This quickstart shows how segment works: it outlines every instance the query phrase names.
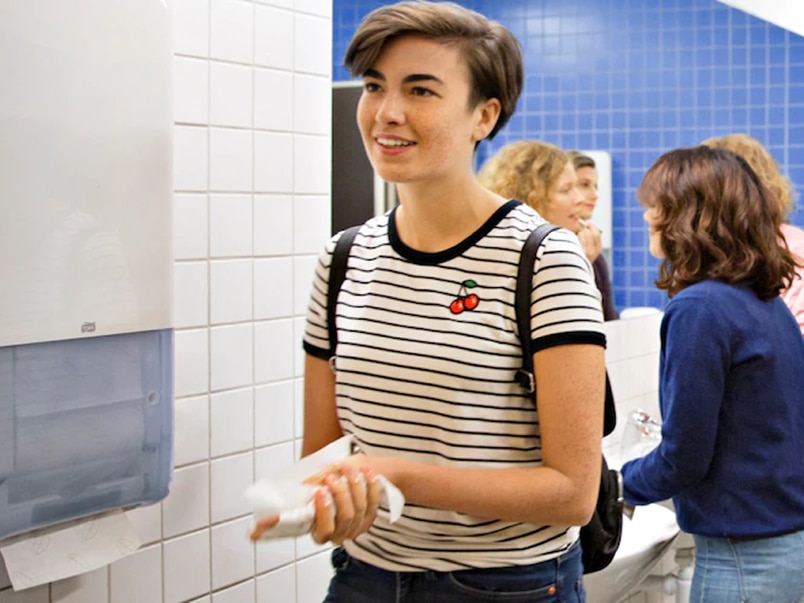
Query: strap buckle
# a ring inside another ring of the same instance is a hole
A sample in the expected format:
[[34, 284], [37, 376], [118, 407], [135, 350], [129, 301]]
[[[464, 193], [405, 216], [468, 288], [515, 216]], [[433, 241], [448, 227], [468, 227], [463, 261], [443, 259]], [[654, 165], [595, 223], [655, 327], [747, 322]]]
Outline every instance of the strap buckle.
[[520, 368], [516, 371], [515, 378], [516, 382], [531, 395], [535, 392], [535, 382], [533, 373]]

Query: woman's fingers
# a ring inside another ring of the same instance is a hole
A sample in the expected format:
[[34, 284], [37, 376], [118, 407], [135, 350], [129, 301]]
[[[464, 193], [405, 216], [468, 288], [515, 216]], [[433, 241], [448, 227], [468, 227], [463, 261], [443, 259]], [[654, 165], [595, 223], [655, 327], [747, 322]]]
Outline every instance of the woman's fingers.
[[254, 541], [258, 540], [265, 532], [276, 526], [279, 522], [279, 515], [272, 515], [260, 519], [256, 521], [250, 535], [250, 539]]
[[317, 489], [314, 496], [314, 501], [316, 512], [316, 518], [312, 533], [312, 537], [315, 542], [319, 544], [324, 544], [332, 539], [331, 537], [335, 530], [335, 514], [333, 506], [333, 498], [331, 492], [325, 487]]
[[374, 473], [372, 469], [365, 467], [360, 470], [365, 480], [367, 503], [362, 525], [360, 527], [360, 533], [367, 531], [371, 525], [375, 520], [377, 516], [377, 511], [379, 507], [382, 489], [381, 483]]

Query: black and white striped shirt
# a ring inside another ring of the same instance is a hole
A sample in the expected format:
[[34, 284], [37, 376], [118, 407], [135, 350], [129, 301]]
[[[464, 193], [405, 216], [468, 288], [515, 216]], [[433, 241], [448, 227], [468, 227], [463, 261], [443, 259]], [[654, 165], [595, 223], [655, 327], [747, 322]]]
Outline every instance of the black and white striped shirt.
[[[407, 247], [396, 234], [392, 212], [363, 224], [352, 248], [336, 312], [338, 335], [336, 393], [339, 420], [344, 433], [353, 433], [361, 449], [369, 456], [394, 456], [419, 462], [454, 467], [522, 467], [542, 464], [538, 418], [533, 400], [513, 379], [522, 362], [514, 306], [518, 260], [527, 235], [544, 220], [526, 206], [512, 200], [500, 208], [476, 233], [449, 250], [426, 254]], [[575, 542], [578, 529], [567, 526], [544, 526], [484, 519], [453, 512], [406, 504], [402, 518], [392, 525], [382, 512], [369, 532], [344, 545], [355, 558], [392, 571], [433, 569], [439, 571], [532, 564], [558, 556]], [[545, 240], [535, 264], [531, 310], [533, 351], [569, 343], [605, 344], [600, 298], [591, 269], [574, 234], [558, 229]], [[314, 278], [304, 341], [305, 351], [319, 358], [330, 358], [326, 305], [329, 266], [337, 235], [323, 250]]]

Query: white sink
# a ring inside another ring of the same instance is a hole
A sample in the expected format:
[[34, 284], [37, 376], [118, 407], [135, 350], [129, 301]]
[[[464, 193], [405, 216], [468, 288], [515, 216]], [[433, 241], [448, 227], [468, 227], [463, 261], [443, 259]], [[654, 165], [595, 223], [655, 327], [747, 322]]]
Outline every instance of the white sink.
[[672, 545], [680, 531], [675, 519], [675, 512], [659, 504], [653, 504], [635, 508], [632, 520], [625, 517], [621, 544], [611, 564], [603, 570], [584, 576], [584, 583], [587, 593], [587, 603], [616, 603], [627, 596], [648, 575]]

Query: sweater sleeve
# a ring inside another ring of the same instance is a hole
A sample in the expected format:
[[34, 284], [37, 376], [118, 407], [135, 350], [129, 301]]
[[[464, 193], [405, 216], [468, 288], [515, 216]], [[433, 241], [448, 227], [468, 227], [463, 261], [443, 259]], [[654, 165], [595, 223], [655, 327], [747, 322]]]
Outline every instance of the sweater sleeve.
[[718, 418], [725, 390], [725, 382], [730, 362], [730, 347], [727, 329], [722, 324], [716, 308], [705, 300], [693, 298], [675, 299], [667, 307], [661, 328], [662, 348], [660, 364], [659, 399], [663, 422], [661, 443], [646, 456], [625, 463], [622, 469], [625, 499], [632, 504], [646, 504], [669, 499], [701, 481], [706, 475], [713, 459], [718, 427]]

